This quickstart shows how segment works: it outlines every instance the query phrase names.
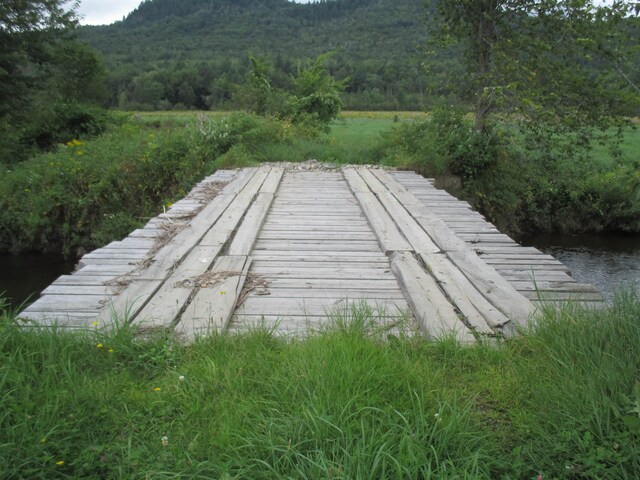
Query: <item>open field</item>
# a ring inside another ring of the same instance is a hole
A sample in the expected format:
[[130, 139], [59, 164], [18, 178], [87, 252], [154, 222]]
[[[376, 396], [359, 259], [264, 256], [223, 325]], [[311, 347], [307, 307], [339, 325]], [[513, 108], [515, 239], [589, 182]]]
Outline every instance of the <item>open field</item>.
[[0, 319], [0, 439], [0, 467], [4, 478], [256, 478], [344, 478], [536, 479], [637, 478], [640, 473], [640, 328], [640, 298], [629, 294], [620, 296], [612, 307], [603, 311], [549, 310], [532, 333], [494, 346], [460, 347], [447, 338], [435, 342], [390, 336], [371, 327], [376, 321], [366, 309], [333, 319], [330, 327], [303, 341], [278, 338], [259, 328], [249, 334], [207, 338], [190, 347], [158, 337], [139, 337], [133, 329], [122, 325], [113, 332], [97, 331], [73, 334], [16, 328], [9, 315]]

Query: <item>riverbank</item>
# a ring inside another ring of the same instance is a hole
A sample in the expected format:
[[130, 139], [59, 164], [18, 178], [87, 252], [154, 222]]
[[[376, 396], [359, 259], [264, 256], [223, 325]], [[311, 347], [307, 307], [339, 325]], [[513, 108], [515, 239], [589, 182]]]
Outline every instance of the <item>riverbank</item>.
[[32, 477], [170, 478], [183, 477], [214, 478], [416, 478], [422, 476], [440, 478], [634, 478], [639, 475], [640, 395], [637, 373], [640, 369], [640, 298], [630, 295], [619, 297], [612, 307], [602, 310], [547, 311], [537, 327], [523, 337], [492, 346], [460, 347], [452, 341], [389, 337], [370, 328], [372, 319], [365, 310], [347, 318], [333, 318], [332, 326], [306, 340], [285, 340], [259, 328], [249, 334], [207, 338], [189, 347], [160, 337], [139, 338], [133, 328], [122, 325], [112, 332], [97, 330], [83, 333], [49, 332], [18, 328], [7, 315], [0, 320], [0, 389], [0, 411], [6, 412], [0, 422], [0, 464], [6, 478]]
[[219, 168], [245, 167], [267, 161], [299, 161], [311, 159], [344, 164], [383, 164], [391, 167], [413, 169], [430, 176], [455, 174], [463, 177], [463, 195], [503, 231], [511, 234], [556, 231], [571, 233], [587, 231], [640, 231], [640, 166], [634, 152], [640, 147], [640, 132], [629, 129], [619, 157], [613, 158], [602, 147], [578, 164], [559, 160], [538, 161], [515, 151], [510, 144], [498, 143], [486, 151], [474, 143], [477, 139], [461, 132], [467, 128], [464, 118], [448, 118], [446, 128], [440, 128], [441, 118], [402, 112], [392, 113], [354, 112], [343, 115], [333, 126], [330, 134], [301, 130], [289, 123], [243, 114], [181, 112], [158, 114], [136, 114], [112, 126], [101, 137], [73, 140], [51, 152], [5, 168], [5, 173], [0, 180], [0, 252], [59, 252], [74, 257], [78, 249], [90, 250], [122, 237], [186, 192], [197, 180]]

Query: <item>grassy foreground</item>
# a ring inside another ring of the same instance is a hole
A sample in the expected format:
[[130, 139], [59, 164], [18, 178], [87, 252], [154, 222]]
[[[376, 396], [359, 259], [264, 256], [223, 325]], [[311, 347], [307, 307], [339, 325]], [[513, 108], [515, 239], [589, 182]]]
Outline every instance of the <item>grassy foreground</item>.
[[187, 347], [158, 338], [137, 341], [131, 328], [75, 334], [18, 329], [6, 315], [0, 323], [0, 469], [3, 478], [198, 478], [202, 479], [261, 478], [357, 479], [403, 478], [490, 479], [502, 478], [631, 479], [640, 477], [640, 299], [636, 294], [619, 295], [611, 309], [595, 312], [578, 310], [548, 311], [532, 333], [496, 346], [459, 347], [455, 342], [390, 337], [374, 332], [372, 314], [361, 310], [349, 318], [334, 318], [331, 327], [306, 340], [284, 340], [260, 329], [241, 336], [214, 336]]

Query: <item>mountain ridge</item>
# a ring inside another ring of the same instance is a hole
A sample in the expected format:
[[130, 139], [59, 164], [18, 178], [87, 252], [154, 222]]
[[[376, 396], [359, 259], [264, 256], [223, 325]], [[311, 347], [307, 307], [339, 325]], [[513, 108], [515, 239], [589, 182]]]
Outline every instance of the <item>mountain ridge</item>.
[[[81, 35], [90, 45], [103, 53], [112, 85], [112, 104], [125, 93], [135, 103], [134, 82], [149, 72], [173, 70], [177, 62], [217, 64], [233, 63], [241, 70], [248, 68], [247, 55], [251, 53], [268, 59], [276, 65], [280, 78], [291, 74], [297, 63], [329, 51], [336, 51], [328, 66], [336, 76], [352, 78], [347, 87], [346, 99], [361, 96], [359, 103], [378, 104], [383, 97], [391, 103], [390, 108], [408, 107], [410, 102], [417, 108], [418, 96], [424, 89], [424, 85], [414, 80], [420, 73], [415, 61], [426, 30], [423, 20], [427, 12], [421, 0], [336, 0], [299, 4], [284, 0], [149, 0], [142, 3], [122, 21], [108, 26], [89, 26], [81, 28]], [[192, 107], [203, 108], [203, 98], [210, 95], [201, 86], [196, 94], [199, 99]], [[231, 67], [222, 72], [216, 67], [216, 75], [227, 74], [237, 83], [238, 77]], [[405, 103], [401, 97], [413, 99]], [[209, 104], [212, 109], [221, 106]], [[367, 95], [372, 98], [364, 102]]]

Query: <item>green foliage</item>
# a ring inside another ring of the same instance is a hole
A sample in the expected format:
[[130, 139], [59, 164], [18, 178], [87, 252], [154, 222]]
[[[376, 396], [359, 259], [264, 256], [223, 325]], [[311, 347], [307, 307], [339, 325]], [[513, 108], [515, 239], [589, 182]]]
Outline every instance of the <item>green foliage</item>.
[[484, 135], [475, 131], [470, 123], [465, 119], [462, 111], [449, 108], [447, 109], [436, 109], [427, 119], [399, 125], [383, 135], [384, 141], [384, 154], [387, 158], [416, 169], [426, 174], [433, 175], [452, 174], [461, 176], [465, 182], [469, 182], [480, 176], [495, 163], [504, 145], [500, 143], [498, 134]]
[[570, 144], [574, 137], [560, 138], [545, 150], [531, 151], [526, 137], [519, 136], [511, 125], [496, 126], [482, 133], [476, 132], [471, 123], [454, 110], [435, 111], [428, 119], [400, 124], [384, 134], [379, 150], [385, 164], [414, 169], [429, 176], [456, 175], [462, 178], [465, 195], [476, 207], [502, 230], [514, 233], [545, 231], [558, 231], [568, 233], [588, 231], [640, 231], [640, 176], [634, 150], [639, 138], [636, 130], [628, 129], [619, 156], [602, 147], [590, 155], [583, 155], [579, 162], [565, 155], [564, 145]]
[[0, 163], [9, 164], [26, 159], [38, 149], [48, 149], [57, 143], [69, 141], [83, 134], [100, 133], [104, 128], [105, 114], [92, 105], [104, 99], [105, 91], [103, 87], [104, 71], [101, 61], [91, 49], [73, 38], [72, 32], [77, 26], [75, 11], [63, 0], [40, 0], [42, 1], [4, 2], [0, 8]]
[[[102, 27], [82, 27], [82, 36], [94, 47], [102, 52], [109, 67], [111, 105], [117, 105], [120, 97], [123, 108], [138, 109], [140, 104], [132, 89], [138, 79], [151, 77], [163, 87], [161, 95], [162, 105], [146, 104], [145, 109], [176, 109], [179, 103], [186, 109], [237, 109], [231, 98], [239, 85], [246, 89], [245, 81], [253, 67], [245, 52], [252, 52], [256, 58], [265, 58], [271, 64], [269, 80], [272, 89], [287, 89], [297, 72], [297, 67], [327, 51], [338, 50], [326, 64], [333, 78], [349, 78], [342, 98], [347, 108], [385, 110], [420, 109], [431, 100], [424, 95], [426, 81], [420, 65], [415, 61], [416, 45], [424, 36], [424, 8], [417, 0], [335, 0], [302, 4], [283, 0], [251, 2], [236, 2], [224, 0], [179, 2], [154, 0], [143, 4], [124, 21]], [[179, 97], [179, 86], [185, 83], [192, 87], [195, 97], [192, 104]]]
[[512, 478], [636, 478], [640, 472], [638, 419], [640, 396], [637, 374], [640, 368], [640, 297], [621, 293], [611, 307], [598, 310], [548, 307], [540, 320], [524, 336], [495, 344], [462, 347], [447, 339], [433, 342], [418, 338], [388, 337], [378, 329], [377, 313], [361, 307], [335, 314], [321, 331], [304, 340], [287, 340], [259, 327], [245, 334], [204, 338], [187, 347], [162, 336], [139, 335], [135, 327], [119, 319], [114, 328], [74, 333], [19, 327], [6, 315], [0, 319], [0, 437], [0, 465], [6, 478], [98, 477], [103, 478], [458, 478], [477, 479]]
[[72, 140], [55, 151], [37, 156], [5, 170], [0, 180], [0, 246], [15, 253], [33, 250], [62, 251], [66, 254], [74, 253], [79, 246], [90, 248], [121, 238], [146, 217], [157, 213], [168, 199], [184, 195], [190, 187], [212, 168], [204, 149], [193, 148], [192, 144], [206, 141], [192, 129], [166, 129], [159, 131], [140, 127], [134, 123], [127, 122], [120, 126], [113, 126], [105, 135], [90, 141]]
[[[588, 0], [547, 2], [475, 0], [455, 1], [441, 0], [436, 3], [432, 44], [442, 48], [453, 43], [465, 53], [467, 76], [457, 79], [460, 95], [475, 106], [475, 130], [485, 132], [501, 116], [517, 123], [522, 134], [527, 136], [534, 149], [564, 148], [564, 154], [578, 159], [580, 152], [589, 149], [611, 127], [621, 129], [628, 123], [622, 117], [640, 106], [640, 91], [623, 69], [633, 65], [633, 53], [628, 44], [628, 35], [638, 36], [638, 19], [629, 16], [633, 11], [634, 2], [617, 2], [601, 5]], [[572, 136], [579, 141], [562, 144], [561, 140]], [[596, 130], [603, 134], [595, 137]], [[620, 140], [614, 134], [612, 140]]]
[[251, 71], [246, 82], [237, 89], [234, 101], [247, 110], [258, 115], [275, 117], [289, 122], [300, 127], [298, 132], [313, 137], [320, 131], [328, 132], [330, 123], [340, 114], [342, 106], [340, 95], [344, 87], [344, 82], [337, 81], [326, 71], [325, 64], [330, 55], [326, 54], [320, 56], [315, 62], [299, 68], [297, 74], [288, 88], [273, 88], [269, 76], [270, 67], [266, 61], [250, 56], [252, 67]]
[[325, 54], [317, 58], [315, 62], [300, 69], [294, 81], [294, 94], [290, 101], [290, 113], [292, 122], [315, 127], [327, 132], [330, 124], [339, 114], [343, 105], [340, 95], [344, 88], [345, 80], [337, 82], [327, 71], [325, 65], [331, 54]]

